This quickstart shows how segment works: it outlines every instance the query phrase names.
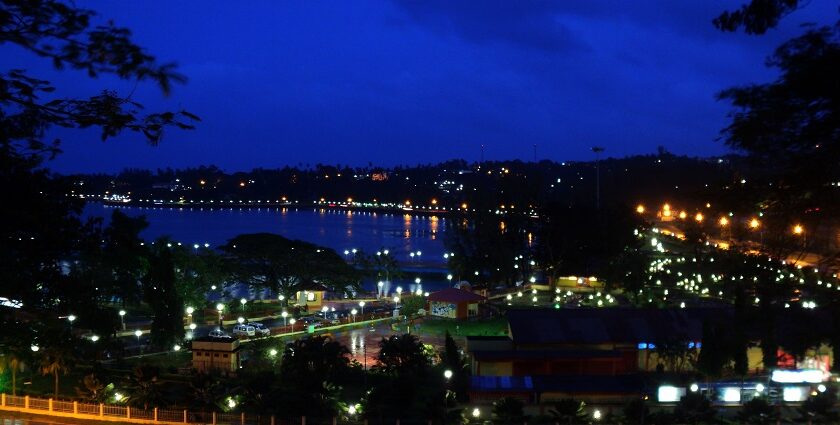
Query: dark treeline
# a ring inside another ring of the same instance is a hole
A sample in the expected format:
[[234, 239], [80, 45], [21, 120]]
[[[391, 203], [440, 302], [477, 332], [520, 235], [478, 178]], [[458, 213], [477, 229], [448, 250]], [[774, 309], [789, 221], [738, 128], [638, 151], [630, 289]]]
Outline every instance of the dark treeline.
[[69, 176], [74, 182], [76, 192], [87, 194], [131, 194], [131, 198], [147, 198], [171, 201], [186, 200], [280, 200], [284, 198], [302, 203], [322, 200], [389, 203], [409, 203], [429, 207], [434, 199], [439, 206], [456, 207], [466, 204], [470, 209], [487, 208], [534, 208], [549, 201], [561, 200], [570, 205], [595, 203], [597, 179], [600, 173], [600, 197], [606, 203], [632, 203], [668, 199], [694, 199], [709, 188], [720, 188], [729, 184], [738, 173], [733, 170], [732, 158], [710, 159], [675, 156], [661, 148], [658, 154], [606, 159], [596, 162], [556, 162], [488, 161], [479, 164], [458, 160], [409, 167], [379, 168], [370, 166], [353, 168], [340, 165], [289, 166], [275, 169], [258, 168], [247, 172], [226, 172], [213, 165], [176, 170], [170, 169], [147, 170], [129, 169], [115, 175], [95, 174]]

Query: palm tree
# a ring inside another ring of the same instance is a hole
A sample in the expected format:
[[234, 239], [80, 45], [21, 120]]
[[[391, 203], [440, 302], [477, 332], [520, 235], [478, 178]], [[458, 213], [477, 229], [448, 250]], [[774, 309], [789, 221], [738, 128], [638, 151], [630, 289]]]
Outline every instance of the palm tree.
[[26, 364], [24, 358], [18, 353], [14, 351], [10, 351], [5, 354], [0, 356], [0, 372], [4, 372], [7, 368], [11, 371], [12, 381], [12, 395], [16, 396], [16, 375], [18, 371], [24, 371]]
[[130, 378], [130, 382], [131, 392], [129, 398], [129, 402], [133, 405], [138, 407], [142, 406], [144, 410], [148, 410], [149, 406], [159, 404], [163, 399], [158, 379], [160, 370], [156, 367], [147, 365], [140, 365], [135, 367]]
[[94, 373], [92, 373], [84, 376], [81, 382], [81, 387], [76, 387], [77, 394], [84, 400], [94, 402], [102, 402], [108, 397], [114, 386], [113, 383], [106, 384]]
[[41, 359], [40, 371], [42, 375], [53, 375], [54, 379], [54, 397], [58, 398], [59, 382], [59, 374], [67, 374], [70, 368], [70, 359], [68, 353], [62, 350], [54, 348], [50, 348], [45, 352]]
[[524, 403], [516, 398], [510, 397], [505, 397], [498, 400], [493, 404], [492, 413], [492, 422], [495, 424], [517, 424], [526, 422], [527, 418], [523, 411]]
[[578, 423], [583, 423], [587, 422], [587, 415], [585, 409], [585, 403], [571, 398], [568, 398], [557, 401], [554, 406], [555, 407], [548, 412], [555, 418], [556, 423], [565, 423], [569, 424]]

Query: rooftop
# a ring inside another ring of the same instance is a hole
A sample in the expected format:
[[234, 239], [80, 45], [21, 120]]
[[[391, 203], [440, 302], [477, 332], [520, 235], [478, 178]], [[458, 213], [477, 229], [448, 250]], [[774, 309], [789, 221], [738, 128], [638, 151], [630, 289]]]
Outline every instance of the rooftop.
[[449, 288], [431, 293], [427, 298], [429, 301], [444, 302], [451, 302], [455, 303], [464, 302], [477, 302], [484, 301], [485, 297], [472, 292], [456, 288]]
[[689, 341], [701, 341], [704, 321], [731, 319], [731, 310], [724, 308], [650, 309], [620, 308], [568, 308], [566, 309], [513, 309], [506, 313], [510, 328], [510, 335], [516, 345], [541, 344], [587, 344], [657, 342], [677, 339]]

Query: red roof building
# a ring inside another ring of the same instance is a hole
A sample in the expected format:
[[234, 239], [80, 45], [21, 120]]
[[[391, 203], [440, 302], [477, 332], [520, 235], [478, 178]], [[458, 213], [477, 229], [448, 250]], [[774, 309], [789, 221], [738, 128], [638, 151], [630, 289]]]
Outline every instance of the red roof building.
[[433, 316], [459, 319], [463, 319], [478, 315], [478, 305], [484, 301], [486, 298], [473, 292], [455, 288], [448, 288], [430, 294], [427, 298], [428, 306], [428, 315]]

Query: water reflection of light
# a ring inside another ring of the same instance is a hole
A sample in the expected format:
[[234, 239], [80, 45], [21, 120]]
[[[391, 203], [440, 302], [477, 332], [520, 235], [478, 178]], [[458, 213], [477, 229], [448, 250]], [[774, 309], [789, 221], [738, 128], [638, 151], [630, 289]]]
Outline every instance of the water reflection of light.
[[527, 236], [527, 243], [530, 248], [533, 244], [533, 234], [529, 232]]

